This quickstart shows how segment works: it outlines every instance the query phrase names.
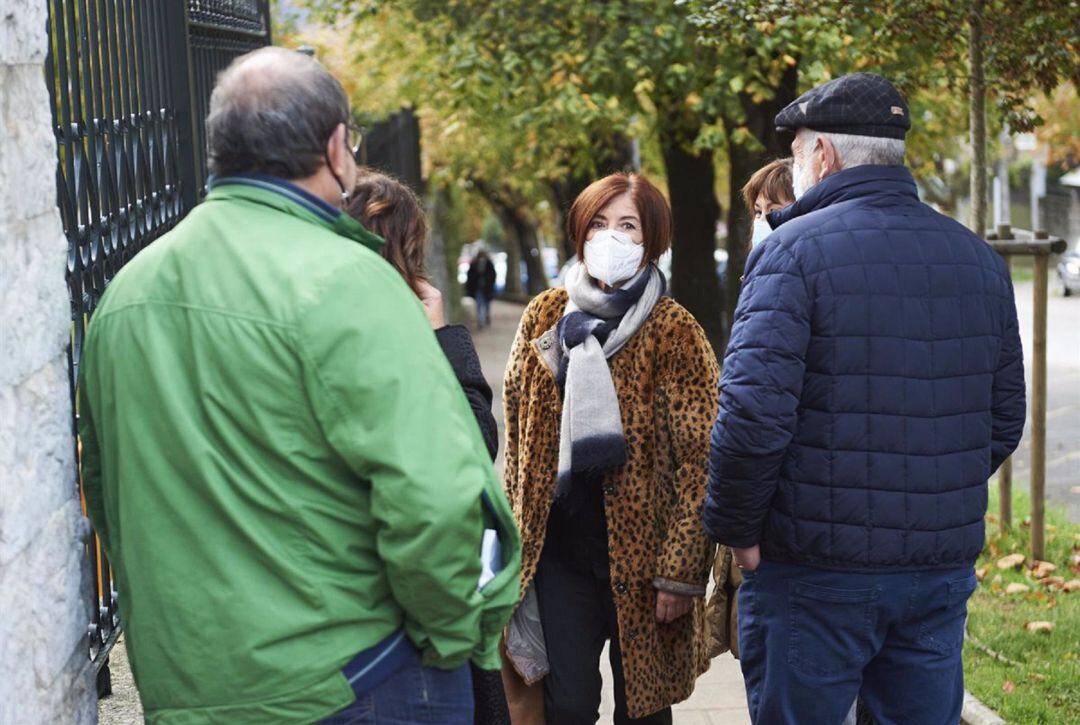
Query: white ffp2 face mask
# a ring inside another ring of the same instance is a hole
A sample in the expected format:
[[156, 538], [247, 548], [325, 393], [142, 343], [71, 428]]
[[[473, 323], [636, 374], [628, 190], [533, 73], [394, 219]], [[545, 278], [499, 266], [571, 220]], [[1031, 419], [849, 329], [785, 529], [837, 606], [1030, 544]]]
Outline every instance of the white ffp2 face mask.
[[751, 249], [755, 247], [771, 234], [772, 229], [768, 222], [764, 219], [759, 219], [754, 221], [751, 242]]
[[609, 286], [615, 286], [631, 278], [640, 269], [644, 256], [644, 247], [634, 243], [628, 234], [608, 229], [604, 229], [597, 232], [584, 246], [584, 261], [589, 275]]
[[793, 166], [793, 185], [794, 197], [797, 202], [816, 182], [813, 179], [809, 167], [805, 168], [796, 163]]

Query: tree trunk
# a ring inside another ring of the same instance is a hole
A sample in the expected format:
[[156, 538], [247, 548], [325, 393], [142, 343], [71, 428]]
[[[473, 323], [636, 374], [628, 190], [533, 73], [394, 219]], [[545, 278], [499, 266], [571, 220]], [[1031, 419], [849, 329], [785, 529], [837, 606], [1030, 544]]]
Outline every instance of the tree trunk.
[[441, 186], [432, 190], [427, 200], [428, 215], [432, 222], [425, 258], [425, 265], [433, 285], [443, 293], [444, 305], [448, 321], [452, 323], [462, 320], [461, 296], [462, 292], [457, 281], [457, 257], [461, 247], [461, 241], [449, 218], [449, 213], [454, 201], [447, 188]]
[[612, 173], [632, 169], [634, 165], [634, 152], [632, 140], [621, 134], [604, 137], [593, 134], [592, 147], [596, 152], [596, 162], [588, 172], [576, 172], [550, 184], [551, 191], [555, 202], [556, 220], [563, 261], [568, 260], [576, 254], [576, 245], [574, 240], [570, 239], [565, 222], [570, 207], [579, 194], [591, 183]]
[[[772, 98], [755, 104], [746, 94], [739, 95], [743, 113], [742, 123], [761, 146], [755, 149], [729, 140], [730, 184], [728, 218], [728, 232], [726, 247], [729, 256], [725, 284], [725, 312], [726, 330], [730, 331], [741, 287], [752, 227], [752, 217], [742, 198], [742, 189], [754, 172], [773, 159], [790, 156], [791, 135], [778, 132], [774, 123], [775, 115], [797, 97], [798, 64], [787, 67]], [[740, 124], [731, 120], [725, 120], [730, 140], [733, 132]]]
[[[704, 330], [718, 358], [723, 354], [723, 307], [714, 256], [716, 248], [716, 227], [721, 211], [715, 195], [715, 175], [713, 155], [710, 151], [694, 152], [688, 149], [687, 135], [672, 131], [661, 133], [661, 143], [675, 230], [672, 259], [672, 296], [692, 313]], [[671, 128], [678, 128], [680, 120], [674, 120]]]
[[519, 242], [513, 230], [503, 221], [502, 216], [497, 214], [503, 224], [504, 232], [506, 236], [506, 245], [507, 261], [504, 294], [508, 297], [519, 297], [524, 293], [521, 285], [520, 268], [521, 255]]
[[549, 183], [554, 204], [556, 226], [561, 257], [564, 263], [576, 255], [576, 246], [566, 228], [566, 221], [570, 207], [581, 191], [588, 186], [592, 179], [584, 176], [576, 175], [568, 175], [566, 178]]
[[527, 287], [530, 295], [536, 295], [548, 288], [548, 280], [541, 255], [536, 223], [528, 215], [526, 202], [509, 189], [494, 186], [483, 180], [472, 178], [473, 186], [488, 202], [508, 235], [508, 260], [505, 292], [509, 295], [519, 295], [521, 291], [519, 274], [521, 260], [525, 262], [527, 277]]
[[970, 179], [971, 189], [971, 229], [980, 237], [985, 236], [987, 174], [986, 87], [984, 70], [983, 45], [983, 20], [984, 0], [972, 0], [969, 16], [970, 136], [973, 154]]
[[[527, 277], [527, 291], [530, 296], [534, 296], [548, 289], [548, 280], [541, 255], [535, 224], [522, 213], [519, 208], [511, 204], [500, 204], [497, 212], [513, 238], [512, 244], [516, 242], [520, 255], [519, 259], [525, 262]], [[520, 268], [516, 266], [515, 273]]]
[[540, 252], [540, 247], [535, 224], [524, 211], [524, 203], [507, 194], [501, 194], [490, 187], [478, 182], [473, 182], [488, 201], [507, 234], [507, 267], [505, 292], [509, 295], [520, 295], [522, 291], [520, 281], [520, 265], [523, 260], [525, 264], [527, 290], [530, 297], [548, 289], [548, 280]]

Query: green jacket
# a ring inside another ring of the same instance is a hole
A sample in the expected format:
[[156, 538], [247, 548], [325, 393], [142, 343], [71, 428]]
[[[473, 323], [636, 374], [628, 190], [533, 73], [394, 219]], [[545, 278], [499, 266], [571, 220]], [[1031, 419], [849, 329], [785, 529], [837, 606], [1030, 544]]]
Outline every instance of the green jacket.
[[[114, 567], [130, 659], [149, 723], [300, 723], [328, 716], [355, 700], [341, 669], [350, 659], [403, 629], [430, 665], [451, 668], [470, 660], [487, 669], [499, 668], [498, 639], [519, 593], [520, 539], [472, 413], [414, 294], [375, 250], [383, 241], [319, 200], [282, 181], [248, 175], [219, 180], [203, 204], [119, 271], [94, 314], [83, 349], [79, 390], [83, 477], [89, 514]], [[483, 528], [500, 529], [504, 569], [478, 592]]]

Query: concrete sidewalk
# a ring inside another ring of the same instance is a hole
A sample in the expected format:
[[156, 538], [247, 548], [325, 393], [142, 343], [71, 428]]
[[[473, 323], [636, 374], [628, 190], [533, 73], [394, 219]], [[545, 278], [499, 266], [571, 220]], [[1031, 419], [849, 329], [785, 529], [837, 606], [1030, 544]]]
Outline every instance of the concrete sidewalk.
[[[750, 720], [746, 707], [745, 690], [738, 662], [729, 653], [713, 660], [710, 670], [700, 677], [691, 699], [674, 707], [674, 722], [678, 725], [748, 725]], [[493, 407], [500, 431], [500, 452], [496, 465], [501, 471], [503, 442], [505, 438], [502, 402], [502, 378], [523, 307], [516, 304], [495, 301], [492, 307], [492, 326], [481, 331], [474, 331], [474, 338], [486, 378], [491, 386], [495, 397]], [[603, 686], [600, 723], [611, 723], [614, 712], [612, 678], [606, 650], [602, 662]]]

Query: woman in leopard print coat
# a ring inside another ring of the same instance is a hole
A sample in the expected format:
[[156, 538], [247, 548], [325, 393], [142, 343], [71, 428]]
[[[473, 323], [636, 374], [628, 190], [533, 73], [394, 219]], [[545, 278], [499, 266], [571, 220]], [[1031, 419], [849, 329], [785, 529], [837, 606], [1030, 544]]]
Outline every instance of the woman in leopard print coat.
[[[661, 297], [634, 336], [608, 360], [626, 443], [626, 463], [591, 480], [591, 498], [573, 512], [553, 510], [557, 479], [563, 394], [557, 381], [561, 348], [556, 325], [567, 309], [568, 291], [557, 287], [536, 297], [523, 314], [505, 377], [506, 458], [503, 481], [523, 538], [522, 593], [538, 582], [544, 590], [537, 593], [551, 671], [543, 680], [548, 723], [595, 722], [600, 699], [599, 658], [604, 641], [610, 638], [616, 695], [616, 722], [671, 722], [670, 706], [690, 696], [698, 676], [708, 668], [709, 637], [703, 602], [715, 548], [701, 526], [700, 515], [706, 488], [710, 429], [717, 412], [718, 365], [713, 349], [693, 316], [670, 297]], [[585, 190], [570, 212], [569, 227], [581, 260], [583, 243], [596, 229], [618, 229], [645, 246], [644, 264], [654, 262], [669, 246], [671, 223], [667, 202], [644, 178], [631, 174], [615, 174]], [[600, 532], [599, 542], [588, 537], [591, 530]]]

